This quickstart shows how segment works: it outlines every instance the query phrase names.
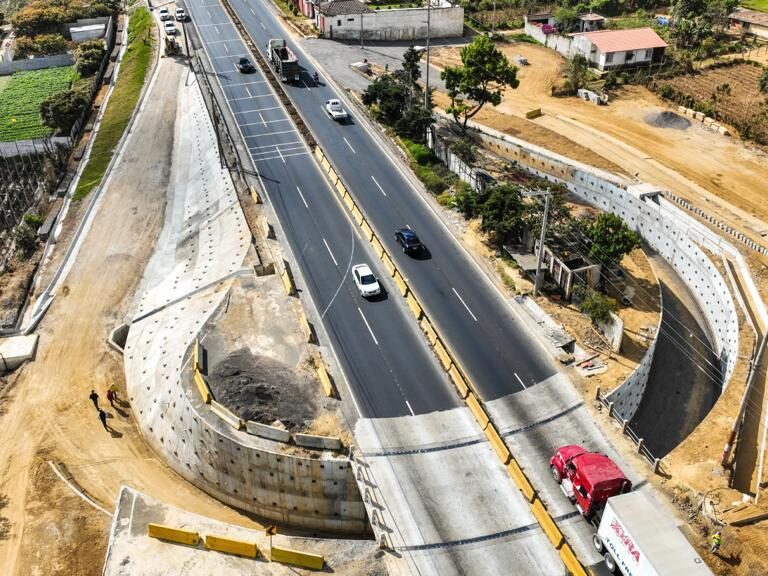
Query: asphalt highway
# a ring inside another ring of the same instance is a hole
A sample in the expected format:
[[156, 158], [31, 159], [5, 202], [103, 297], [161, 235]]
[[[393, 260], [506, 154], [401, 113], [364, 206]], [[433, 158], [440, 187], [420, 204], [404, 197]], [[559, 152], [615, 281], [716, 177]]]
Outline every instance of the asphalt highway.
[[[554, 367], [530, 335], [513, 315], [507, 304], [435, 214], [358, 119], [342, 124], [333, 122], [322, 107], [326, 100], [338, 96], [322, 77], [317, 85], [312, 78], [314, 69], [299, 45], [288, 38], [288, 44], [297, 55], [303, 68], [301, 83], [288, 86], [288, 94], [312, 130], [315, 137], [353, 192], [363, 210], [444, 337], [485, 400], [491, 400], [530, 387], [554, 374]], [[270, 4], [255, 0], [231, 0], [232, 5], [264, 56], [268, 38], [287, 38]], [[431, 258], [416, 259], [403, 254], [394, 239], [394, 230], [407, 226], [412, 228], [428, 248]]]
[[349, 271], [352, 265], [365, 261], [377, 272], [378, 261], [367, 243], [358, 236], [357, 227], [350, 222], [289, 118], [260, 72], [241, 74], [235, 65], [240, 56], [247, 56], [246, 48], [223, 9], [209, 0], [194, 0], [185, 3], [213, 68], [213, 73], [223, 92], [299, 264], [311, 296], [328, 332], [351, 387], [355, 401], [363, 417], [388, 417], [424, 413], [458, 406], [457, 397], [435, 360], [418, 328], [402, 304], [389, 295], [367, 302], [358, 293]]

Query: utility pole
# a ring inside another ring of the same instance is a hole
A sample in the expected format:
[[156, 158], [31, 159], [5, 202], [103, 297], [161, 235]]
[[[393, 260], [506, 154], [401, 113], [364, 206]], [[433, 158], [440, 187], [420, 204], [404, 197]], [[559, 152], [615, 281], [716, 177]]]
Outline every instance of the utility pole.
[[425, 85], [424, 108], [428, 112], [430, 100], [429, 93], [429, 74], [430, 50], [431, 16], [431, 6], [432, 0], [427, 0], [427, 27], [426, 50], [426, 64]]
[[360, 15], [360, 45], [361, 49], [364, 49], [364, 45], [363, 34], [364, 30], [363, 25], [363, 19], [364, 15], [362, 12]]
[[533, 296], [536, 297], [541, 287], [541, 268], [543, 260], [543, 254], [550, 201], [551, 195], [551, 191], [548, 189], [544, 191], [532, 192], [525, 192], [521, 195], [528, 197], [533, 197], [544, 196], [545, 202], [538, 250], [537, 253], [537, 260], [536, 271], [533, 290]]
[[496, 17], [496, 0], [493, 0], [493, 16], [491, 30], [491, 37], [492, 39], [495, 33]]

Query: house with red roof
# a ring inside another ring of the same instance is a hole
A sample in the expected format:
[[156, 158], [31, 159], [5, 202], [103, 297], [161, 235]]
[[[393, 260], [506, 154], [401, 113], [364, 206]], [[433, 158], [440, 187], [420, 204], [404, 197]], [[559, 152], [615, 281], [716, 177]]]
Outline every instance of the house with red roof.
[[600, 30], [589, 32], [571, 34], [570, 54], [579, 53], [585, 56], [592, 65], [600, 70], [607, 70], [622, 67], [647, 65], [662, 62], [667, 44], [652, 28], [638, 28], [623, 30]]

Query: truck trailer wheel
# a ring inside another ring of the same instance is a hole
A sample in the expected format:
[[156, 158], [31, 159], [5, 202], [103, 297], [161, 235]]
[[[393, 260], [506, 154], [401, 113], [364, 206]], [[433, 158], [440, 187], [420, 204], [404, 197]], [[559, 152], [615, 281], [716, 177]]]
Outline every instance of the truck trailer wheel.
[[615, 574], [617, 570], [617, 565], [615, 560], [609, 552], [605, 552], [604, 559], [606, 567], [611, 574]]
[[598, 553], [602, 554], [604, 550], [604, 546], [603, 545], [602, 540], [599, 535], [596, 532], [592, 537], [592, 542], [594, 547]]
[[561, 483], [562, 479], [560, 472], [556, 466], [554, 465], [553, 464], [550, 468], [553, 479], [559, 484]]

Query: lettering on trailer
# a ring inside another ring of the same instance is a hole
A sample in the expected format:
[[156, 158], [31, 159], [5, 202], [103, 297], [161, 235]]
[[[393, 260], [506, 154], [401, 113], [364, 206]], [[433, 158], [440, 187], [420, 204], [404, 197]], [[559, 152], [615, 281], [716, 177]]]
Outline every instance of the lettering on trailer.
[[634, 559], [636, 563], [639, 563], [640, 557], [640, 552], [636, 547], [630, 536], [625, 531], [617, 519], [613, 519], [610, 525], [621, 542], [627, 549], [629, 553]]

